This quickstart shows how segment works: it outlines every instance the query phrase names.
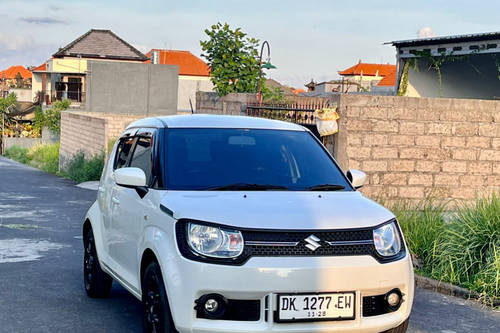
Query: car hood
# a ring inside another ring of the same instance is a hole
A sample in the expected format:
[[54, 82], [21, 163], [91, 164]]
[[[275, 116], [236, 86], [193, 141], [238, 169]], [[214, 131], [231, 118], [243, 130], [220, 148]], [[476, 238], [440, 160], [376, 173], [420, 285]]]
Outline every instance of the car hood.
[[337, 229], [370, 227], [383, 223], [395, 217], [392, 213], [380, 205], [364, 197], [360, 192], [354, 191], [325, 192], [245, 191], [238, 192], [230, 191], [165, 191], [160, 202], [174, 213], [174, 218], [179, 219], [183, 218], [199, 220], [243, 228], [278, 229], [300, 230], [305, 229]]

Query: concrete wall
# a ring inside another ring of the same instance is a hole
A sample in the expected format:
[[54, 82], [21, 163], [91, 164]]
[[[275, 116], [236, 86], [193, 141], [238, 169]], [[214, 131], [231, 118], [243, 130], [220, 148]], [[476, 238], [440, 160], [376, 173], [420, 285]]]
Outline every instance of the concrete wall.
[[78, 152], [82, 152], [89, 157], [102, 153], [107, 153], [107, 150], [109, 141], [118, 137], [128, 124], [138, 119], [144, 118], [144, 115], [109, 114], [90, 112], [65, 111], [61, 113], [60, 157], [59, 164], [61, 170], [71, 158]]
[[216, 114], [239, 115], [245, 115], [246, 105], [250, 103], [257, 103], [257, 98], [256, 94], [250, 94], [234, 93], [221, 97], [216, 92], [196, 92], [196, 112], [199, 113]]
[[144, 116], [154, 114], [162, 115], [175, 114], [177, 110], [178, 84], [178, 66], [157, 65], [119, 62], [87, 61], [87, 99], [86, 110], [91, 112], [104, 113], [131, 114], [139, 114]]
[[23, 88], [10, 88], [9, 91], [9, 93], [15, 93], [17, 98], [17, 101], [20, 102], [33, 102], [32, 97], [32, 89], [30, 88], [27, 89]]
[[178, 111], [191, 111], [191, 106], [189, 100], [191, 100], [193, 109], [196, 110], [196, 94], [198, 91], [209, 92], [213, 91], [213, 85], [209, 77], [197, 76], [193, 76], [179, 75], [178, 98]]
[[341, 95], [339, 102], [339, 133], [335, 135], [335, 148], [334, 155], [345, 170], [352, 168], [363, 170], [368, 174], [368, 181], [362, 192], [373, 198], [420, 200], [431, 197], [444, 200], [451, 199], [471, 200], [478, 196], [500, 191], [500, 101], [401, 97], [391, 96]]
[[59, 141], [59, 137], [51, 132], [45, 127], [42, 132], [42, 136], [38, 138], [31, 138], [9, 137], [3, 137], [5, 144], [5, 149], [15, 146], [23, 148], [30, 148], [36, 145], [45, 144], [51, 144], [55, 143]]

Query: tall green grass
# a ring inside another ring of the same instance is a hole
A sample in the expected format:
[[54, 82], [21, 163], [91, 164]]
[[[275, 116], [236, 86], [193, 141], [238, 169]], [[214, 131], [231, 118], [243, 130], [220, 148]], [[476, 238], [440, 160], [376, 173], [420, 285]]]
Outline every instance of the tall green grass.
[[28, 164], [32, 166], [42, 170], [53, 174], [57, 174], [59, 167], [59, 143], [54, 144], [36, 145], [29, 149], [27, 153], [27, 156], [29, 160]]
[[23, 148], [15, 146], [6, 149], [4, 156], [17, 161], [40, 169], [47, 172], [55, 174], [58, 172], [59, 154], [59, 142], [54, 144], [42, 144], [36, 145], [30, 148]]
[[27, 157], [28, 149], [26, 148], [22, 148], [17, 146], [13, 146], [5, 150], [4, 156], [7, 158], [17, 161], [24, 164], [28, 164], [29, 160], [28, 155]]
[[434, 259], [436, 255], [436, 249], [438, 245], [445, 226], [445, 221], [444, 217], [445, 209], [445, 204], [436, 204], [431, 200], [420, 203], [416, 205], [406, 202], [399, 202], [393, 205], [392, 209], [398, 220], [410, 250], [421, 263], [423, 272], [427, 275], [431, 275], [434, 264]]
[[436, 204], [431, 200], [415, 205], [402, 202], [396, 203], [390, 207], [398, 218], [410, 251], [416, 260], [422, 265], [419, 272], [428, 276], [473, 290], [479, 294], [479, 299], [486, 304], [500, 307], [500, 199], [496, 194], [487, 198], [479, 199], [473, 204], [464, 204], [456, 207], [453, 211], [449, 211], [446, 204]]
[[439, 254], [435, 259], [436, 264], [433, 270], [433, 276], [437, 277], [455, 284], [459, 284], [478, 292], [485, 301], [493, 302], [500, 299], [500, 199], [494, 195], [489, 198], [479, 199], [472, 205], [464, 205], [459, 208], [455, 218], [447, 225], [437, 249]]

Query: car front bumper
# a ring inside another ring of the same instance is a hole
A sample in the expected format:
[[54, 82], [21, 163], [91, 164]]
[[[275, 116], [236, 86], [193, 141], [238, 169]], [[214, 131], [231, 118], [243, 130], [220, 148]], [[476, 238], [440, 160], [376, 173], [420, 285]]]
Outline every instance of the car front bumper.
[[[409, 317], [413, 301], [414, 287], [414, 280], [412, 264], [409, 256], [397, 261], [381, 264], [370, 256], [318, 257], [254, 257], [241, 266], [235, 266], [201, 263], [182, 258], [180, 254], [175, 259], [172, 255], [162, 266], [163, 273], [173, 318], [177, 329], [182, 333], [231, 332], [380, 332], [397, 326]], [[355, 291], [355, 319], [340, 321], [278, 323], [274, 321], [274, 312], [277, 307], [277, 293], [288, 293], [348, 292]], [[213, 320], [196, 318], [195, 301], [203, 295], [217, 293], [229, 299], [252, 300], [261, 300], [260, 320], [256, 321]], [[397, 311], [372, 317], [362, 317], [362, 297], [384, 294], [395, 288], [399, 288], [403, 295], [403, 302]], [[268, 306], [266, 311], [265, 306], [266, 297]]]

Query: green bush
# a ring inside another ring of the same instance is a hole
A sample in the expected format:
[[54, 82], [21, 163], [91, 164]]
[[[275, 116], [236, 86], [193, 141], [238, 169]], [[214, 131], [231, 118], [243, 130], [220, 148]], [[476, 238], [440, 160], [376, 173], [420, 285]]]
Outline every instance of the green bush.
[[99, 180], [104, 166], [104, 154], [102, 153], [93, 157], [89, 159], [85, 157], [84, 153], [80, 152], [75, 155], [68, 163], [63, 173], [64, 176], [75, 181], [79, 183], [87, 181], [92, 181]]
[[59, 143], [54, 144], [36, 145], [29, 149], [27, 155], [29, 159], [29, 165], [50, 173], [54, 174], [58, 174], [59, 164]]
[[46, 127], [54, 133], [59, 134], [60, 132], [60, 126], [61, 112], [69, 108], [71, 104], [71, 100], [66, 99], [62, 101], [57, 101], [53, 103], [52, 107], [44, 112], [41, 107], [37, 107], [35, 111], [35, 116], [33, 120], [33, 127], [39, 131]]
[[28, 149], [26, 148], [22, 148], [17, 146], [13, 146], [5, 150], [4, 156], [7, 158], [17, 161], [21, 163], [26, 164], [30, 161], [27, 155], [28, 151]]

